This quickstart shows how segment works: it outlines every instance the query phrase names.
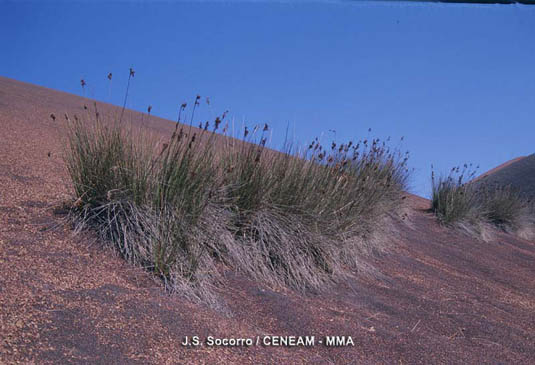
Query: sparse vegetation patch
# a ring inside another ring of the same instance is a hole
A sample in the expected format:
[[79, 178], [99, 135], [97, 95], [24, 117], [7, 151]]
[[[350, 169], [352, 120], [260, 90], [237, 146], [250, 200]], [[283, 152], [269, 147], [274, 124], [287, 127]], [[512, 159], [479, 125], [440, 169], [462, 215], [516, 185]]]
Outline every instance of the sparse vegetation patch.
[[432, 175], [432, 192], [431, 209], [443, 224], [460, 226], [484, 236], [485, 226], [494, 226], [508, 232], [515, 232], [524, 236], [533, 230], [533, 208], [530, 202], [510, 186], [501, 186], [486, 184], [484, 180], [476, 182], [472, 180], [477, 172], [469, 165], [464, 164], [464, 168], [456, 167], [452, 169], [447, 177], [436, 177], [433, 170]]

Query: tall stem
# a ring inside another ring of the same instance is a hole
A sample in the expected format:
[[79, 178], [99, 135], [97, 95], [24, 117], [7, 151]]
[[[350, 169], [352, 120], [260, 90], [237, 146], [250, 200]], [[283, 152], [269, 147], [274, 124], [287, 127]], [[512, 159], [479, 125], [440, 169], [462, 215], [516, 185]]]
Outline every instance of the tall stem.
[[123, 116], [126, 105], [128, 94], [129, 89], [130, 81], [132, 74], [131, 72], [130, 72], [127, 84], [127, 87], [124, 101], [121, 113], [120, 120], [119, 122], [121, 123]]

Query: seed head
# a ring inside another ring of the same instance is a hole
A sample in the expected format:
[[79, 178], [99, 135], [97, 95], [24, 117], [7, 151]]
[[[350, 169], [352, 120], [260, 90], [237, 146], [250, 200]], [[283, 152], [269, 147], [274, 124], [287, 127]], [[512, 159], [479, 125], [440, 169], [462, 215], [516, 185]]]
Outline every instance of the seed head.
[[81, 79], [81, 82], [80, 80], [82, 88], [84, 88], [86, 84], [85, 80], [83, 79]]
[[150, 104], [147, 109], [149, 115], [151, 113], [152, 107]]
[[218, 129], [221, 122], [221, 119], [218, 117], [216, 117], [215, 121], [215, 125], [214, 130], [217, 130]]
[[54, 121], [56, 120], [56, 118], [55, 114], [51, 113], [53, 114], [50, 114], [50, 118]]
[[129, 77], [134, 77], [135, 75], [135, 70], [132, 68], [130, 68], [129, 75]]
[[269, 128], [267, 123], [266, 122], [263, 129], [264, 133], [266, 130], [267, 132]]
[[112, 73], [110, 72], [107, 76], [108, 80], [110, 80], [111, 82], [112, 78]]

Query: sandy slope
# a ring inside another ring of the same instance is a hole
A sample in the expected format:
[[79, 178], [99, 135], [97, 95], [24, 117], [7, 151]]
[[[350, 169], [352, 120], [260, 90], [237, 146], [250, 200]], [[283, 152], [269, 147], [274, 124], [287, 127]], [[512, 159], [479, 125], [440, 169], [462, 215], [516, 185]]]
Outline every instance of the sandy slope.
[[[338, 286], [328, 293], [307, 297], [260, 288], [240, 274], [228, 273], [227, 285], [221, 293], [231, 313], [227, 316], [164, 293], [160, 284], [143, 271], [129, 266], [106, 249], [90, 243], [91, 237], [72, 236], [67, 229], [46, 229], [62, 218], [52, 210], [69, 192], [68, 182], [59, 153], [57, 125], [47, 116], [83, 112], [83, 100], [78, 97], [0, 77], [0, 363], [167, 363], [314, 364], [347, 363], [365, 364], [448, 363], [535, 363], [535, 244], [498, 233], [494, 241], [487, 243], [473, 241], [438, 226], [433, 217], [424, 211], [428, 201], [412, 197], [408, 199], [412, 212], [409, 224], [397, 223], [393, 237], [394, 252], [373, 261], [381, 274], [379, 279], [363, 276]], [[292, 347], [185, 348], [180, 345], [184, 335], [238, 337], [265, 335], [314, 335], [318, 339], [326, 335], [351, 335], [355, 343], [354, 347]], [[172, 130], [172, 123], [153, 118], [150, 126], [161, 132]]]
[[505, 162], [478, 176], [474, 181], [477, 181], [481, 179], [486, 178], [500, 171], [509, 167], [510, 165], [515, 163], [526, 158], [526, 156], [522, 156], [515, 158]]
[[535, 199], [535, 154], [534, 154], [513, 159], [487, 172], [476, 179], [478, 183], [483, 183], [491, 185], [507, 186], [510, 185], [529, 199]]

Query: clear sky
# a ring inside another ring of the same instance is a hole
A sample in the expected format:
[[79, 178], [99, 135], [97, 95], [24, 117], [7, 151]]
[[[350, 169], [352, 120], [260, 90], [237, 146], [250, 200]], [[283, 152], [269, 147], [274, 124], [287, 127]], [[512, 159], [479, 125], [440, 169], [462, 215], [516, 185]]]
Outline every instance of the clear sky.
[[[272, 147], [280, 147], [288, 124], [296, 140], [305, 143], [319, 135], [327, 145], [335, 136], [338, 141], [366, 138], [371, 126], [373, 136], [398, 140], [404, 136], [402, 148], [411, 151], [410, 166], [414, 169], [411, 191], [422, 196], [429, 196], [431, 163], [440, 172], [467, 161], [479, 164], [481, 173], [517, 156], [535, 153], [535, 7], [516, 5], [459, 5], [453, 4], [335, 1], [298, 2], [226, 1], [203, 2], [145, 1], [119, 2], [87, 1], [35, 1], [9, 2], [0, 0], [0, 75], [81, 95], [80, 78], [87, 81], [86, 96], [122, 105], [129, 67], [136, 69], [127, 106], [144, 112], [151, 103], [153, 114], [175, 120], [179, 105], [198, 94], [210, 97], [210, 108], [204, 107], [198, 115], [203, 121], [227, 109], [236, 126], [267, 122], [274, 129]], [[106, 77], [109, 71], [113, 73], [111, 89]]]

